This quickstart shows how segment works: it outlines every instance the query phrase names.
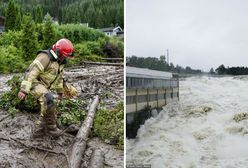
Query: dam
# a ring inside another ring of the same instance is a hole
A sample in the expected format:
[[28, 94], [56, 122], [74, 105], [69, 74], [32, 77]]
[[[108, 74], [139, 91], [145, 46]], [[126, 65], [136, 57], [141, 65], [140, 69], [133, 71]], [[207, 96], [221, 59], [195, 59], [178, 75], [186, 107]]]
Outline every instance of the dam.
[[135, 138], [138, 128], [139, 130], [140, 125], [144, 124], [145, 120], [151, 117], [155, 117], [162, 108], [164, 106], [170, 102], [175, 100], [179, 100], [179, 79], [178, 74], [174, 73], [167, 72], [147, 69], [145, 68], [141, 68], [131, 67], [127, 66], [126, 71], [126, 118], [127, 138]]

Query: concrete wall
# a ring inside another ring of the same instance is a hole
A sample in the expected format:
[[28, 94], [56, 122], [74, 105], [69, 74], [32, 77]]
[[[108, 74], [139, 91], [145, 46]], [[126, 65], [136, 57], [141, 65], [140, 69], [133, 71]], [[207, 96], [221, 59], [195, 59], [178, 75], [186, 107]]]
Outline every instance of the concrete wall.
[[[162, 107], [171, 102], [179, 100], [179, 89], [180, 88], [177, 87], [173, 88], [161, 88], [157, 89], [153, 88], [147, 89], [142, 88], [130, 89], [127, 88], [126, 95], [127, 97], [131, 95], [133, 102], [128, 102], [130, 103], [126, 105], [126, 109], [127, 115], [126, 113], [127, 133], [127, 137], [132, 138], [136, 136], [138, 128], [140, 127], [140, 125], [144, 124], [145, 120], [153, 116], [152, 113], [152, 109], [159, 109], [158, 112], [161, 111]], [[145, 101], [144, 102], [140, 102], [144, 99]], [[143, 99], [137, 100], [141, 97]]]

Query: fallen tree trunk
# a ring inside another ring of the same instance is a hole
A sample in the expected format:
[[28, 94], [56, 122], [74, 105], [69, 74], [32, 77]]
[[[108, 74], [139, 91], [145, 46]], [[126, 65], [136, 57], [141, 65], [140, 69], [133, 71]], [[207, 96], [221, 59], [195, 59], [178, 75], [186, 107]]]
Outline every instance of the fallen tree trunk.
[[80, 168], [81, 162], [82, 157], [86, 148], [86, 145], [89, 134], [92, 126], [96, 110], [97, 107], [99, 103], [99, 97], [100, 96], [96, 95], [92, 103], [89, 108], [87, 116], [79, 130], [76, 136], [75, 141], [75, 142], [72, 147], [71, 153], [69, 157], [70, 163], [70, 168]]
[[99, 149], [94, 149], [92, 153], [90, 162], [89, 167], [90, 168], [103, 168], [104, 166], [104, 157], [102, 151]]

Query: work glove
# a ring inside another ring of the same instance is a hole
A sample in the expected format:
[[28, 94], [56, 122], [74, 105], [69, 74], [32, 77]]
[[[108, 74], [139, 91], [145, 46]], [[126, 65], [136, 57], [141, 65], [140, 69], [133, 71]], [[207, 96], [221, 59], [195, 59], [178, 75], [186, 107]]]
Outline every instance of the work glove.
[[67, 84], [64, 88], [64, 96], [68, 98], [72, 98], [77, 95], [77, 89], [71, 85]]
[[20, 90], [18, 94], [18, 98], [21, 100], [24, 100], [26, 96], [26, 94], [22, 91]]

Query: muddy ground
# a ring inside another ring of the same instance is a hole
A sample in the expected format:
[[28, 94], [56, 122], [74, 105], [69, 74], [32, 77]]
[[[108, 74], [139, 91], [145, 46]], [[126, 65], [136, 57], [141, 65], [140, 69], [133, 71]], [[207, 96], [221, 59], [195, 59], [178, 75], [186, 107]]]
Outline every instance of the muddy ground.
[[[0, 168], [68, 168], [68, 161], [67, 157], [74, 140], [74, 136], [70, 134], [65, 134], [56, 139], [46, 136], [40, 139], [32, 139], [32, 132], [34, 129], [34, 122], [38, 119], [39, 115], [38, 113], [18, 113], [13, 119], [8, 115], [6, 111], [0, 110]], [[85, 65], [76, 68], [66, 69], [65, 76], [68, 82], [72, 83], [78, 90], [77, 98], [80, 98], [90, 103], [94, 95], [96, 94], [100, 95], [101, 100], [107, 109], [110, 109], [115, 106], [118, 101], [123, 100], [123, 66]], [[123, 159], [124, 155], [123, 151], [115, 149], [115, 146], [107, 144], [96, 137], [91, 137], [88, 141], [87, 146], [87, 150], [84, 157], [82, 159], [82, 168], [88, 167], [91, 153], [93, 149], [100, 149], [104, 154], [104, 167], [108, 168], [112, 167], [116, 168], [123, 167]], [[0, 94], [4, 93], [8, 89], [6, 81], [14, 75], [0, 75]]]

